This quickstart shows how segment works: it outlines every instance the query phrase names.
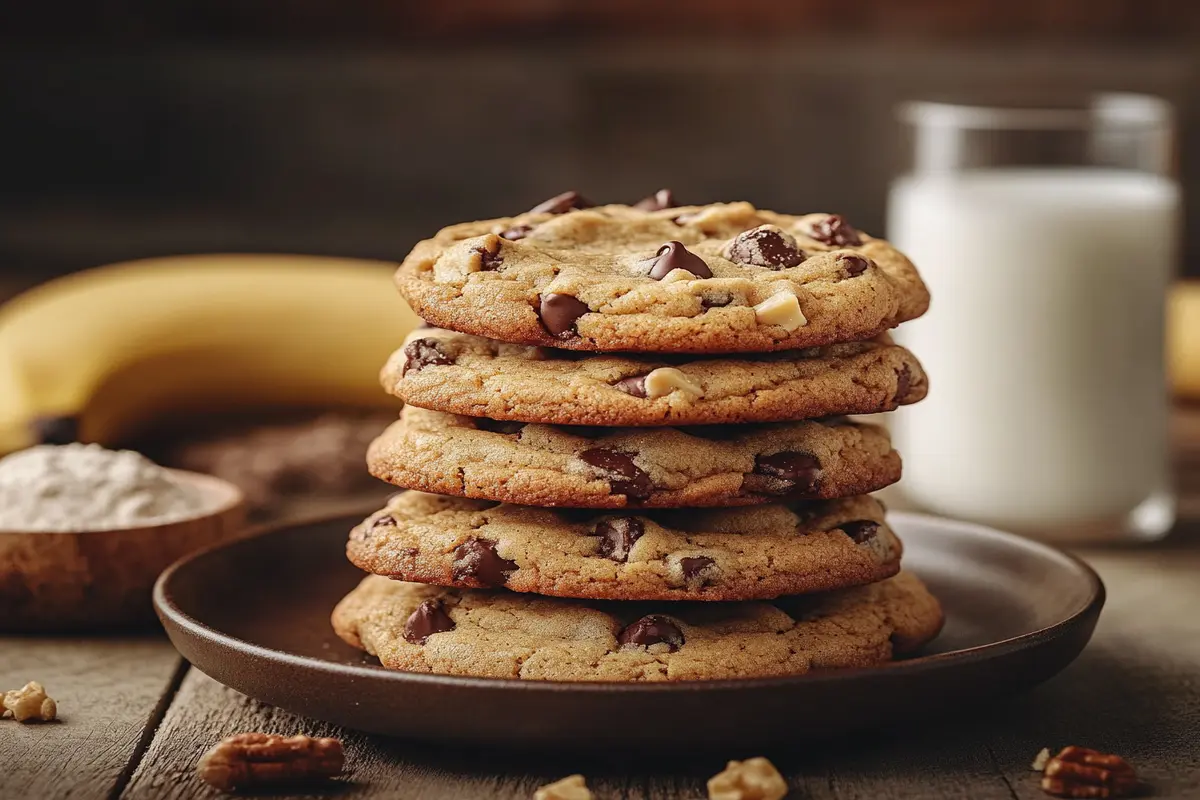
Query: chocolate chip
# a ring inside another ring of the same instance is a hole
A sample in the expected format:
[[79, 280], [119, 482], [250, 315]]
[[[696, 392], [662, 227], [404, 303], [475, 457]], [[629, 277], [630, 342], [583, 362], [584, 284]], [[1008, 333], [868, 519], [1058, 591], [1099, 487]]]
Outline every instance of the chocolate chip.
[[58, 445], [64, 445], [73, 443], [78, 441], [79, 427], [79, 419], [74, 416], [44, 416], [33, 419], [31, 426], [34, 438], [37, 444]]
[[624, 378], [612, 385], [621, 391], [636, 397], [641, 398], [647, 397], [647, 393], [645, 383], [645, 375]]
[[501, 558], [496, 551], [496, 543], [486, 539], [472, 538], [457, 547], [454, 552], [455, 558], [452, 567], [453, 574], [456, 579], [471, 578], [486, 586], [499, 587], [504, 585], [510, 573], [518, 569], [516, 562]]
[[397, 523], [394, 517], [389, 514], [385, 514], [374, 520], [370, 527], [370, 530], [375, 530], [384, 527], [394, 527]]
[[841, 215], [834, 214], [828, 216], [812, 225], [810, 235], [814, 239], [831, 246], [857, 246], [863, 244], [859, 232], [848, 223]]
[[525, 427], [525, 423], [516, 421], [495, 420], [479, 417], [481, 418], [474, 418], [474, 423], [477, 429], [496, 433], [507, 434], [513, 434], [518, 433]]
[[629, 625], [618, 635], [618, 642], [622, 645], [635, 645], [649, 647], [656, 644], [665, 643], [668, 647], [668, 652], [675, 652], [685, 643], [684, 634], [671, 618], [661, 615], [653, 614], [642, 617]]
[[590, 310], [586, 304], [571, 295], [554, 293], [539, 296], [539, 313], [542, 323], [551, 334], [557, 336], [568, 335], [575, 332], [576, 321]]
[[621, 517], [603, 520], [595, 527], [595, 534], [600, 537], [598, 548], [599, 555], [614, 561], [623, 563], [627, 561], [632, 547], [644, 534], [644, 526], [640, 519], [632, 517]]
[[703, 556], [680, 558], [680, 566], [685, 582], [692, 588], [697, 588], [710, 581], [716, 572], [714, 559]]
[[480, 267], [481, 271], [495, 271], [503, 262], [503, 258], [500, 254], [499, 249], [494, 253], [483, 247], [478, 247], [473, 250], [480, 255]]
[[676, 203], [671, 189], [660, 189], [656, 193], [637, 202], [633, 207], [647, 212], [663, 210], [676, 207]]
[[438, 340], [430, 338], [422, 338], [410, 342], [404, 349], [406, 361], [402, 369], [402, 376], [412, 372], [414, 373], [428, 366], [452, 365], [454, 361], [443, 349], [441, 344]]
[[661, 280], [674, 269], [682, 269], [700, 278], [710, 278], [714, 276], [703, 259], [687, 250], [681, 242], [673, 240], [661, 246], [657, 251], [648, 275], [657, 280]]
[[876, 522], [868, 520], [857, 520], [839, 525], [842, 531], [846, 533], [856, 544], [861, 544], [875, 537], [880, 529], [880, 525]]
[[857, 255], [849, 254], [842, 254], [837, 259], [839, 264], [846, 272], [849, 277], [856, 277], [864, 273], [869, 268], [870, 264], [866, 258]]
[[775, 270], [797, 266], [805, 260], [806, 255], [780, 231], [767, 227], [762, 227], [742, 232], [727, 247], [726, 256], [735, 263], [767, 267]]
[[897, 379], [897, 387], [895, 395], [895, 402], [900, 403], [907, 397], [911, 387], [911, 379], [912, 377], [910, 367], [906, 364], [896, 371]]
[[609, 481], [612, 492], [626, 495], [628, 499], [639, 502], [647, 499], [651, 496], [653, 489], [652, 481], [646, 473], [636, 466], [632, 458], [625, 454], [605, 448], [594, 448], [582, 452], [579, 456], [581, 460], [603, 472]]
[[808, 495], [815, 494], [818, 488], [820, 465], [819, 460], [809, 454], [793, 451], [785, 451], [756, 458], [754, 472], [745, 475], [742, 487], [743, 491], [774, 495], [782, 495], [795, 493]]
[[504, 231], [500, 234], [501, 238], [511, 241], [516, 241], [524, 238], [533, 230], [533, 226], [529, 225], [518, 225]]
[[562, 214], [574, 210], [590, 208], [593, 204], [574, 191], [568, 191], [553, 197], [533, 207], [528, 213], [539, 213]]
[[406, 641], [415, 644], [424, 644], [429, 637], [434, 634], [454, 630], [456, 626], [445, 610], [443, 601], [435, 599], [427, 599], [422, 602], [407, 620], [403, 635]]

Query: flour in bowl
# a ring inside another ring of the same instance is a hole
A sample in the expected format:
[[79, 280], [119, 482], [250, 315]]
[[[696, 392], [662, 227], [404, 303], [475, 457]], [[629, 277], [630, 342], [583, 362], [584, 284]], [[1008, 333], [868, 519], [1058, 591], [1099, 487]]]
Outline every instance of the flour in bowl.
[[42, 445], [17, 452], [0, 459], [0, 531], [72, 531], [105, 530], [153, 525], [197, 516], [207, 510], [205, 499], [194, 487], [177, 481], [170, 472], [134, 451], [113, 451], [94, 444], [69, 444], [64, 446]]

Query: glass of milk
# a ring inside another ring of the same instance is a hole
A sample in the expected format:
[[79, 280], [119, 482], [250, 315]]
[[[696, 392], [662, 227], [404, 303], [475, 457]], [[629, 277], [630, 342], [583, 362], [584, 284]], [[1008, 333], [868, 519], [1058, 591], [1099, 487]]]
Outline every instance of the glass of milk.
[[902, 107], [901, 117], [912, 137], [910, 169], [890, 189], [888, 237], [916, 263], [929, 286], [934, 300], [928, 316], [900, 327], [895, 337], [919, 356], [931, 378], [929, 399], [897, 412], [892, 424], [896, 446], [904, 458], [903, 500], [936, 513], [970, 519], [1058, 541], [1151, 540], [1165, 536], [1175, 520], [1174, 500], [1169, 478], [1167, 435], [1169, 405], [1164, 368], [1164, 302], [1178, 252], [1179, 189], [1172, 177], [1172, 114], [1166, 102], [1145, 96], [1103, 95], [1083, 109], [1020, 109], [916, 103]]

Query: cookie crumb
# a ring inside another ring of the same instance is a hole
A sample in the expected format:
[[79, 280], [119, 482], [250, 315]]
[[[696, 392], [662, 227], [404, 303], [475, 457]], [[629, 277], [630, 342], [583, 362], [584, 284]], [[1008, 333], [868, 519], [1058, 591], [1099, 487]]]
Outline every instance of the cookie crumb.
[[709, 800], [780, 800], [786, 796], [788, 792], [786, 781], [770, 761], [763, 757], [757, 757], [742, 761], [729, 761], [726, 769], [709, 780], [707, 784]]
[[1038, 753], [1031, 764], [1030, 768], [1032, 771], [1041, 772], [1044, 770], [1047, 763], [1051, 759], [1051, 754], [1049, 748], [1043, 747]]
[[55, 720], [57, 715], [57, 703], [47, 695], [44, 688], [40, 683], [31, 681], [20, 689], [5, 692], [2, 699], [3, 718], [12, 718], [21, 723], [48, 722]]
[[534, 800], [593, 800], [594, 796], [587, 786], [583, 774], [574, 774], [550, 784], [545, 785], [537, 789], [534, 795]]

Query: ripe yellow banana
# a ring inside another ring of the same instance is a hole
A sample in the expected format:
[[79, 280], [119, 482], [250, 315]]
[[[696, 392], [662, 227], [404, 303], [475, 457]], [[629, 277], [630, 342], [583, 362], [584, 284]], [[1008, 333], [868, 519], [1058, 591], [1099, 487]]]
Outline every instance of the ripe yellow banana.
[[1200, 280], [1179, 282], [1172, 288], [1168, 310], [1168, 325], [1167, 350], [1168, 366], [1175, 395], [1193, 400], [1200, 400]]
[[43, 417], [76, 416], [81, 440], [112, 444], [164, 417], [215, 411], [263, 408], [387, 407], [396, 404], [377, 386], [378, 369], [418, 321], [393, 289], [390, 263], [304, 256], [208, 255], [144, 260], [98, 268], [55, 280], [29, 291], [0, 308], [0, 454], [32, 444], [32, 422]]

